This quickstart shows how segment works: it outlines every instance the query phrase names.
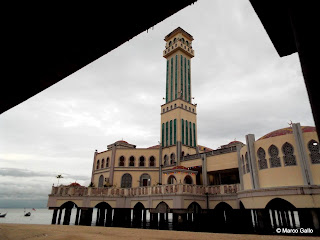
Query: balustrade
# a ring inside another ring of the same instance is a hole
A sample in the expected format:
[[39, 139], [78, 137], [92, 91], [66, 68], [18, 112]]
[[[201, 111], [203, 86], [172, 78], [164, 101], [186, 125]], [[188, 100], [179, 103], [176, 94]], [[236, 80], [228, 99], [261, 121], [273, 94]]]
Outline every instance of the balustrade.
[[204, 186], [185, 184], [169, 184], [167, 185], [149, 186], [133, 188], [112, 188], [78, 187], [62, 186], [56, 187], [52, 187], [51, 197], [52, 196], [104, 196], [109, 197], [126, 196], [130, 197], [131, 196], [162, 195], [183, 194], [203, 195], [207, 193], [210, 195], [233, 194], [237, 193], [239, 189], [239, 184], [225, 185]]

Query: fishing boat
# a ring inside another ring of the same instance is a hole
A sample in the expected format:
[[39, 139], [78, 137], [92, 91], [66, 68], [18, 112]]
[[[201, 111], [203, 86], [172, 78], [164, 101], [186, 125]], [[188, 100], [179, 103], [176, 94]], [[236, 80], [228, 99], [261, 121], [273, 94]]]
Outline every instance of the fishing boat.
[[26, 212], [25, 208], [24, 211], [24, 216], [27, 217], [31, 216], [31, 212]]
[[28, 212], [23, 215], [27, 217], [31, 216], [31, 212]]
[[7, 213], [1, 214], [0, 212], [0, 217], [3, 218], [5, 217]]

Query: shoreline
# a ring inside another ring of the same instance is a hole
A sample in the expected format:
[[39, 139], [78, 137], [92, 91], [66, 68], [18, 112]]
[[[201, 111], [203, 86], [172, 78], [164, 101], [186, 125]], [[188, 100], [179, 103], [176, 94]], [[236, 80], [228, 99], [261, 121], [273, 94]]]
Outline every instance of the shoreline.
[[51, 225], [29, 224], [0, 223], [0, 240], [7, 240], [32, 239], [43, 240], [41, 239], [51, 240], [80, 240], [93, 239], [98, 240], [102, 239], [123, 240], [138, 240], [142, 239], [151, 240], [167, 240], [171, 239], [180, 240], [199, 240], [197, 239], [206, 240], [230, 240], [228, 239], [241, 240], [245, 239], [252, 240], [266, 240], [270, 239], [285, 240], [305, 240], [307, 237], [311, 240], [320, 239], [316, 236], [295, 236], [271, 235], [239, 234], [219, 233], [195, 232], [164, 230], [141, 229], [131, 228], [103, 227], [71, 225]]

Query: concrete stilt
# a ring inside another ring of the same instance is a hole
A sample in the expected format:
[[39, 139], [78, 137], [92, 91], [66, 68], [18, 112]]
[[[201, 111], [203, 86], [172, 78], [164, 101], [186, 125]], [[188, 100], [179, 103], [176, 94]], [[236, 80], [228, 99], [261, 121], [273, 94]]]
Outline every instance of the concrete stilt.
[[63, 209], [61, 207], [59, 211], [58, 221], [58, 225], [60, 225], [62, 213]]
[[143, 228], [146, 228], [146, 220], [147, 222], [146, 215], [146, 211], [148, 210], [144, 209], [143, 212]]
[[158, 213], [150, 213], [150, 228], [154, 229], [158, 229]]
[[78, 225], [79, 223], [79, 218], [80, 208], [77, 208], [76, 218], [75, 221], [75, 225]]
[[71, 213], [72, 209], [70, 208], [65, 208], [65, 213], [64, 218], [63, 225], [69, 225], [70, 221]]
[[99, 219], [98, 226], [104, 226], [105, 222], [104, 224], [105, 220], [105, 208], [101, 208], [100, 210]]
[[53, 213], [52, 222], [51, 224], [56, 224], [56, 221], [58, 209], [54, 209]]
[[106, 217], [105, 226], [107, 227], [111, 227], [112, 225], [112, 210], [111, 208], [107, 208], [106, 211]]
[[97, 208], [96, 222], [96, 226], [99, 226], [100, 210], [100, 208]]

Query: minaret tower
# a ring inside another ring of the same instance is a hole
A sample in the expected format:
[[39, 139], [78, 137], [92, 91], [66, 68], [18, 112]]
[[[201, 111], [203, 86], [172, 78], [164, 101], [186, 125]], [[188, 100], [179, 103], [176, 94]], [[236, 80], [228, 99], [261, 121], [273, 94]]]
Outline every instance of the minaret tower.
[[161, 130], [160, 134], [161, 138], [162, 156], [162, 161], [164, 165], [180, 165], [180, 160], [184, 155], [196, 153], [197, 137], [196, 104], [192, 104], [191, 77], [191, 60], [194, 56], [194, 52], [192, 45], [193, 37], [181, 28], [179, 27], [166, 36], [164, 40], [166, 41], [165, 49], [163, 52], [163, 57], [166, 58], [166, 86], [165, 103], [161, 107]]

